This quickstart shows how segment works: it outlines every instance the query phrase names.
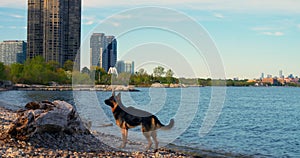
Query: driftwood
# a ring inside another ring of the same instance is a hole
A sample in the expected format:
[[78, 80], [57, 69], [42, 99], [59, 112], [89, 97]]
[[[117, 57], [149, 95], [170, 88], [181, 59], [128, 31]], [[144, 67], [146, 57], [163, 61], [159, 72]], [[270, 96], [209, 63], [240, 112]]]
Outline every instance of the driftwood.
[[35, 133], [39, 133], [48, 132], [48, 133], [63, 132], [68, 134], [81, 133], [89, 133], [89, 130], [85, 126], [75, 109], [72, 105], [64, 101], [59, 101], [57, 100], [52, 102], [47, 101], [39, 102], [31, 102], [26, 104], [25, 107], [27, 109], [19, 110], [18, 112], [18, 116], [15, 121], [11, 123], [8, 133], [10, 136], [20, 140], [26, 140], [33, 136]]

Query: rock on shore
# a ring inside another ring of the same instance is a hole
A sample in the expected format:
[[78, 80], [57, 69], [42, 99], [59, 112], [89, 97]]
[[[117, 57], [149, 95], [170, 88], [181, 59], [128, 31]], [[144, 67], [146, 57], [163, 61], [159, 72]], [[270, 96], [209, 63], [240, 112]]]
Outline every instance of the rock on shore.
[[8, 133], [13, 137], [20, 140], [27, 140], [36, 133], [41, 133], [45, 132], [54, 133], [62, 132], [70, 134], [79, 133], [89, 133], [89, 131], [84, 125], [74, 107], [66, 102], [57, 100], [53, 102], [46, 101], [40, 102], [30, 102], [25, 105], [26, 110], [18, 110], [17, 118], [10, 126]]
[[[97, 137], [86, 129], [79, 119], [74, 108], [73, 109], [65, 102], [32, 102], [26, 105], [26, 111], [25, 109], [17, 111], [10, 110], [0, 107], [0, 157], [192, 157], [181, 153], [164, 148], [159, 149], [157, 152], [150, 151], [144, 152], [128, 152], [119, 150], [111, 147], [101, 142]], [[55, 125], [52, 124], [59, 119], [52, 119], [51, 117], [57, 116], [58, 112], [59, 113], [64, 115], [57, 118], [62, 119], [67, 118], [67, 122], [63, 121]]]

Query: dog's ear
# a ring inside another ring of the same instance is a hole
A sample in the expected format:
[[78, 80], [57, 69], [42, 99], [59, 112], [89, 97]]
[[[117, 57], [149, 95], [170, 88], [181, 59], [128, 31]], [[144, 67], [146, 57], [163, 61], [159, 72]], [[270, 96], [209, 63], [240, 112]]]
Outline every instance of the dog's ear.
[[112, 91], [112, 96], [115, 96], [115, 91]]
[[118, 95], [116, 97], [117, 100], [120, 101], [121, 101], [121, 93], [118, 93]]

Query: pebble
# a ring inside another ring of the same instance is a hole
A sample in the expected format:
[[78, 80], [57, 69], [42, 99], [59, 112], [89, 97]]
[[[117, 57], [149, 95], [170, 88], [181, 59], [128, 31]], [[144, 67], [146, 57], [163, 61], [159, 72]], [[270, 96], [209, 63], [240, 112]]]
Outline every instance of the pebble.
[[[27, 141], [22, 141], [11, 138], [6, 138], [0, 139], [0, 155], [3, 157], [139, 157], [143, 158], [150, 157], [162, 158], [167, 157], [193, 157], [185, 154], [169, 151], [170, 150], [161, 149], [157, 152], [132, 152], [120, 151], [107, 145], [103, 143], [92, 134], [75, 134], [71, 135], [59, 133], [44, 133], [40, 134], [36, 134]], [[14, 118], [16, 118], [17, 114], [16, 112], [9, 110], [0, 107], [0, 136], [4, 134], [8, 130], [10, 122], [14, 121]], [[95, 133], [98, 135], [104, 135], [99, 133]]]

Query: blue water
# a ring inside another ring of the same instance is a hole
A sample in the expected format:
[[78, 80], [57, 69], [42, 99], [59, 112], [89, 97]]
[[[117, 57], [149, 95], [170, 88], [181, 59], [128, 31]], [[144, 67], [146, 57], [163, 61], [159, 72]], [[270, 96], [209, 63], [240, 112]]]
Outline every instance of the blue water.
[[[201, 149], [249, 155], [257, 156], [276, 157], [300, 157], [300, 88], [278, 87], [230, 87], [226, 88], [226, 92], [225, 101], [217, 121], [209, 132], [201, 138], [199, 135], [199, 130], [203, 125], [205, 116], [211, 100], [212, 91], [211, 87], [202, 87], [204, 88], [164, 89], [139, 88], [141, 92], [122, 92], [122, 100], [126, 106], [132, 106], [152, 112], [164, 123], [168, 123], [170, 118], [175, 118], [175, 124], [174, 131], [179, 131], [171, 136], [175, 137], [173, 143], [177, 145], [192, 147], [196, 149]], [[89, 104], [97, 106], [99, 109], [103, 109], [104, 115], [108, 117], [108, 122], [113, 120], [109, 107], [107, 107], [102, 101], [110, 96], [111, 92], [92, 92], [82, 91], [78, 92], [74, 95], [72, 91], [65, 91], [61, 92], [57, 91], [6, 91], [0, 93], [0, 101], [8, 103], [19, 107], [24, 106], [28, 101], [54, 100], [58, 99], [67, 101], [79, 108], [83, 106], [93, 115], [98, 116], [103, 114], [98, 110], [88, 110]], [[93, 94], [98, 101], [96, 104], [93, 100]], [[85, 105], [80, 105], [80, 100], [84, 100]]]

